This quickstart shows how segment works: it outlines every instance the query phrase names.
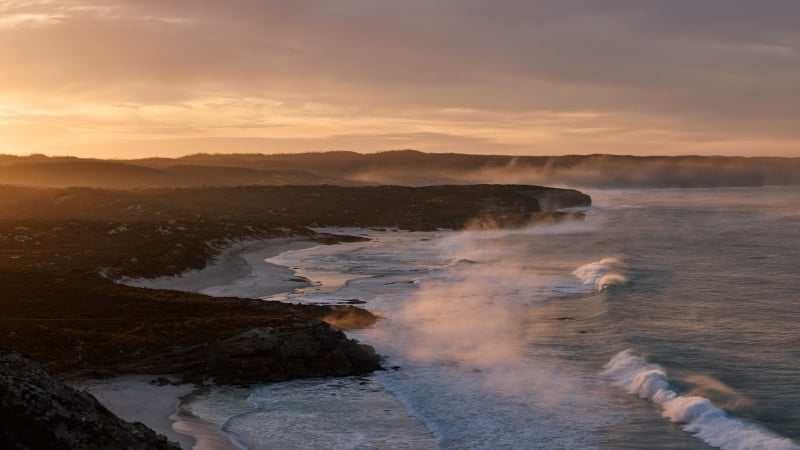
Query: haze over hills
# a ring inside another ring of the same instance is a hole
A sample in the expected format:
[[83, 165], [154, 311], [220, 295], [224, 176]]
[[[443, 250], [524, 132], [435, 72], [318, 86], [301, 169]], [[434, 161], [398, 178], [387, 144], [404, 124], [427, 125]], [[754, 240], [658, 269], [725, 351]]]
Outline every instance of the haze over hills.
[[16, 160], [0, 159], [0, 184], [24, 185], [39, 187], [57, 187], [86, 186], [121, 189], [155, 187], [185, 187], [208, 186], [249, 185], [281, 185], [346, 184], [343, 180], [296, 170], [272, 170], [233, 166], [197, 165], [177, 163], [166, 167], [147, 167], [132, 161], [128, 162], [90, 159], [62, 158], [42, 159], [21, 157]]
[[26, 185], [45, 187], [86, 186], [110, 188], [175, 187], [242, 185], [294, 185], [327, 184], [344, 185], [389, 184], [417, 186], [443, 184], [470, 184], [477, 183], [550, 185], [583, 188], [610, 188], [729, 187], [800, 184], [800, 158], [675, 156], [671, 157], [641, 157], [618, 155], [583, 155], [519, 157], [496, 155], [436, 154], [409, 150], [400, 150], [369, 154], [341, 151], [318, 153], [284, 154], [199, 154], [176, 158], [153, 158], [133, 160], [105, 160], [35, 155], [24, 157], [0, 155], [0, 184]]

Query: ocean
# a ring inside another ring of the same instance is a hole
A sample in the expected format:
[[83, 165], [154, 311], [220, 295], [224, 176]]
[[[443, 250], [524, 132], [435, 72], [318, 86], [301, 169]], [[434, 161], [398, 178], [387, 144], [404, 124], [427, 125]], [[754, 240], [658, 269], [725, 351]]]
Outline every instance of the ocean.
[[314, 285], [287, 295], [267, 298], [292, 302], [341, 304], [357, 300], [382, 318], [374, 328], [348, 333], [386, 355], [385, 370], [366, 377], [305, 380], [263, 386], [214, 388], [199, 392], [182, 402], [183, 412], [218, 425], [239, 447], [254, 449], [304, 448], [367, 449], [800, 449], [800, 187], [767, 187], [761, 188], [586, 191], [594, 200], [583, 221], [547, 224], [516, 230], [411, 233], [395, 230], [334, 230], [369, 237], [372, 241], [292, 250], [266, 261], [290, 267]]

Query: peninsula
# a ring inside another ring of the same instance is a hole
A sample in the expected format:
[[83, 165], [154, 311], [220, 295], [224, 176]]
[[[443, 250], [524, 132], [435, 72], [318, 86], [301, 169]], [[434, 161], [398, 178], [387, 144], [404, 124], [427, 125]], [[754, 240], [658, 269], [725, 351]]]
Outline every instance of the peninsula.
[[[318, 227], [388, 227], [407, 230], [459, 229], [472, 226], [521, 226], [541, 220], [579, 219], [581, 214], [559, 210], [590, 205], [591, 198], [574, 190], [516, 185], [459, 185], [422, 187], [321, 185], [317, 186], [254, 186], [112, 190], [84, 187], [60, 188], [0, 187], [0, 282], [4, 288], [0, 309], [0, 348], [30, 356], [58, 380], [76, 380], [137, 373], [174, 375], [187, 382], [260, 383], [303, 377], [361, 374], [380, 368], [380, 357], [373, 348], [348, 339], [342, 331], [325, 322], [332, 317], [349, 316], [364, 327], [377, 319], [369, 312], [351, 305], [324, 306], [298, 305], [249, 299], [211, 297], [197, 293], [143, 288], [117, 283], [120, 278], [150, 278], [203, 268], [227, 246], [242, 240], [296, 237], [327, 244], [364, 238], [315, 232]], [[15, 367], [28, 366], [30, 373], [41, 373], [10, 353], [2, 370], [15, 372]], [[19, 405], [4, 405], [3, 414], [12, 414]]]

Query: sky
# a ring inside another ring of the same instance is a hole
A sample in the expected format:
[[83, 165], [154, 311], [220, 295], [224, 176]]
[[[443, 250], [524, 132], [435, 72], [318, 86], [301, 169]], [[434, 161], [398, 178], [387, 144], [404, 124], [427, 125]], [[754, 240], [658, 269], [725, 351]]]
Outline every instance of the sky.
[[800, 0], [71, 0], [0, 0], [0, 153], [119, 158], [238, 152], [280, 153], [338, 150], [369, 152], [408, 148], [431, 152], [530, 155], [606, 153], [642, 155], [690, 154], [800, 156]]

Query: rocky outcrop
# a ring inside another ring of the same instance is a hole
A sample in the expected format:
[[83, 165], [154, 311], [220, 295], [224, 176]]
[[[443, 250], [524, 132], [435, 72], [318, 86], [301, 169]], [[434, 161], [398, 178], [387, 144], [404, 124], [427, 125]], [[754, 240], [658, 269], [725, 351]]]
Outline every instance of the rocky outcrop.
[[132, 361], [130, 365], [118, 368], [121, 372], [166, 373], [179, 375], [188, 381], [199, 381], [210, 379], [222, 384], [244, 384], [282, 381], [296, 378], [357, 375], [380, 369], [380, 358], [372, 347], [350, 339], [342, 332], [321, 321], [312, 321], [276, 326], [255, 328], [226, 339], [200, 345], [175, 349]]
[[35, 363], [17, 353], [0, 350], [0, 440], [0, 449], [80, 449], [84, 450], [127, 449], [149, 449], [180, 450], [179, 446], [141, 424], [125, 422], [107, 410], [93, 396], [67, 386], [55, 380]]

